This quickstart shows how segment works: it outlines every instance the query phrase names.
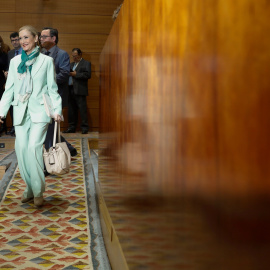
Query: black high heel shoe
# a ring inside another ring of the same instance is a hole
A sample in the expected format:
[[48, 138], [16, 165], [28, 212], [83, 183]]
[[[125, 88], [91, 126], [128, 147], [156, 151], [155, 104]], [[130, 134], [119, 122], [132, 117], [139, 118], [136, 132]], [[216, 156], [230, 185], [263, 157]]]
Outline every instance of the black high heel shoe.
[[5, 134], [13, 136], [15, 135], [15, 131], [14, 127], [10, 127], [12, 128]]

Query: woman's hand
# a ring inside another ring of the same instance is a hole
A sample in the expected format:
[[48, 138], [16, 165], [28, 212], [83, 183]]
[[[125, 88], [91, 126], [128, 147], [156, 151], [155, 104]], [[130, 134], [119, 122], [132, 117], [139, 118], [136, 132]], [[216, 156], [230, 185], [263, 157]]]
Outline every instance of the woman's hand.
[[4, 123], [2, 119], [3, 119], [1, 115], [0, 117], [0, 123]]
[[61, 115], [57, 114], [54, 115], [54, 119], [56, 122], [60, 122], [62, 119]]

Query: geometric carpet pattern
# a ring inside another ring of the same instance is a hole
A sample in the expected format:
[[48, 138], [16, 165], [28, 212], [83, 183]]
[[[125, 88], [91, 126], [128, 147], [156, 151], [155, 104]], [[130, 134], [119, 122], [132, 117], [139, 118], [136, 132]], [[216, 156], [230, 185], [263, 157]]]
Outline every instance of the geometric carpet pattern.
[[97, 269], [92, 264], [97, 265], [93, 254], [93, 232], [90, 232], [91, 224], [90, 209], [87, 200], [82, 151], [82, 140], [74, 139], [69, 142], [78, 150], [78, 155], [71, 160], [71, 169], [69, 173], [61, 176], [51, 175], [46, 178], [46, 190], [44, 194], [45, 202], [41, 209], [34, 208], [33, 201], [23, 204], [19, 201], [25, 188], [25, 184], [20, 175], [18, 167], [6, 190], [0, 205], [0, 269], [8, 269], [39, 270], [43, 269], [52, 270], [58, 270]]
[[0, 154], [0, 161], [6, 157], [11, 153], [13, 152], [13, 150], [7, 149], [1, 149]]
[[[125, 258], [129, 269], [134, 270], [194, 270], [211, 269], [219, 270], [218, 268], [212, 267], [208, 263], [209, 256], [208, 249], [212, 244], [211, 237], [208, 237], [201, 233], [205, 231], [205, 227], [202, 221], [199, 213], [194, 214], [194, 210], [188, 212], [185, 207], [175, 209], [174, 205], [165, 201], [161, 197], [150, 196], [145, 191], [139, 180], [135, 182], [136, 176], [133, 176], [134, 182], [123, 182], [121, 179], [101, 153], [99, 157], [99, 164], [98, 177], [100, 184], [102, 194]], [[198, 242], [198, 240], [208, 244], [203, 247]], [[208, 267], [200, 267], [202, 264], [210, 266]], [[102, 148], [102, 142], [99, 143], [100, 149]]]

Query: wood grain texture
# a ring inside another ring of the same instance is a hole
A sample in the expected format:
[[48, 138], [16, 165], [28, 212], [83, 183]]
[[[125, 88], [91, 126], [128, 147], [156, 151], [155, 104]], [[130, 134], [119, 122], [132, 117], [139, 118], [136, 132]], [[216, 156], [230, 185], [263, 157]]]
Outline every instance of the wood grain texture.
[[92, 53], [96, 54], [100, 53], [106, 41], [107, 37], [107, 35], [99, 34], [87, 35], [89, 34], [60, 34], [59, 37], [59, 47], [63, 48], [65, 50], [70, 54], [71, 54], [72, 49], [78, 47], [84, 52]]
[[[256, 4], [252, 1], [238, 1], [235, 9], [230, 1], [227, 3], [220, 1], [218, 6], [219, 28], [217, 52], [219, 57], [218, 62], [219, 72], [217, 75], [217, 86], [218, 90], [217, 109], [218, 120], [219, 148], [220, 188], [229, 190], [231, 183], [235, 183], [232, 192], [236, 193], [269, 195], [270, 185], [269, 181], [270, 175], [268, 143], [270, 134], [269, 125], [270, 121], [269, 106], [270, 94], [269, 90], [270, 80], [267, 69], [270, 59], [270, 36], [264, 34], [270, 30], [270, 25], [266, 16], [270, 11], [270, 3], [267, 1], [260, 1]], [[238, 17], [238, 13], [241, 9], [241, 18]], [[224, 12], [224, 10], [230, 10], [230, 12]]]
[[29, 15], [29, 13], [12, 13], [1, 13], [0, 23], [1, 21], [0, 31], [13, 31], [13, 29], [18, 29], [24, 25], [33, 25], [39, 30], [46, 26], [51, 27], [56, 27], [60, 33], [79, 34], [108, 34], [111, 28], [113, 22], [111, 16], [82, 15], [64, 14], [40, 14], [36, 13]]
[[15, 13], [7, 13], [1, 12], [0, 15], [0, 32], [2, 36], [3, 34], [3, 32], [12, 32], [16, 30], [16, 20], [15, 22], [16, 17]]
[[[264, 34], [270, 30], [267, 15], [270, 10], [269, 3], [262, 0], [257, 2], [241, 0], [236, 4], [232, 1], [161, 1], [150, 2], [137, 0], [125, 2], [103, 49], [100, 60], [101, 66], [101, 83], [100, 116], [101, 132], [105, 134], [114, 134], [114, 141], [106, 142], [110, 146], [105, 152], [114, 157], [119, 178], [136, 173], [142, 174], [141, 181], [148, 184], [147, 190], [167, 194], [183, 194], [207, 196], [217, 196], [224, 194], [248, 196], [269, 193], [270, 170], [268, 165], [269, 155], [268, 146], [270, 114], [268, 112], [270, 78], [267, 74], [270, 55], [270, 37]], [[116, 151], [121, 154], [117, 157], [112, 154]]]
[[[127, 262], [129, 269], [189, 269], [248, 270], [269, 268], [270, 235], [269, 231], [270, 221], [269, 207], [270, 203], [270, 156], [268, 143], [270, 135], [269, 91], [270, 81], [269, 71], [270, 53], [269, 19], [270, 2], [263, 0], [225, 0], [167, 0], [126, 0], [114, 25], [101, 54], [100, 92], [99, 182], [101, 191]], [[160, 250], [150, 253], [162, 242]], [[167, 236], [163, 243], [161, 237], [165, 231]], [[143, 219], [144, 213], [148, 219]]]
[[86, 0], [88, 1], [83, 0], [79, 1], [67, 0], [53, 0], [55, 1], [49, 0], [35, 0], [35, 5], [33, 5], [33, 1], [29, 0], [16, 1], [16, 10], [14, 9], [15, 5], [14, 4], [15, 0], [10, 1], [5, 1], [13, 3], [13, 5], [10, 4], [4, 8], [7, 10], [25, 13], [32, 13], [47, 14], [51, 13], [66, 14], [93, 15], [112, 16], [113, 12], [124, 0]]
[[16, 0], [12, 0], [8, 1], [1, 0], [1, 4], [0, 2], [1, 8], [1, 13], [10, 12], [14, 12], [15, 8], [15, 4]]

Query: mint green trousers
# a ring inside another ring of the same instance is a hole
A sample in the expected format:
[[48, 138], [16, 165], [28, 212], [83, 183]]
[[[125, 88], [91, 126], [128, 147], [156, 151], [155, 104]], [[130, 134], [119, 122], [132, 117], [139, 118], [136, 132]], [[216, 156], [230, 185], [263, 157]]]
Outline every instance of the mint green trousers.
[[24, 117], [21, 125], [16, 125], [15, 128], [16, 137], [15, 144], [15, 150], [18, 162], [20, 173], [22, 177], [26, 184], [26, 188], [24, 192], [24, 198], [34, 197], [38, 197], [42, 196], [45, 190], [44, 162], [43, 161], [43, 144], [47, 133], [48, 123], [36, 123], [32, 122], [28, 109], [26, 109]]

